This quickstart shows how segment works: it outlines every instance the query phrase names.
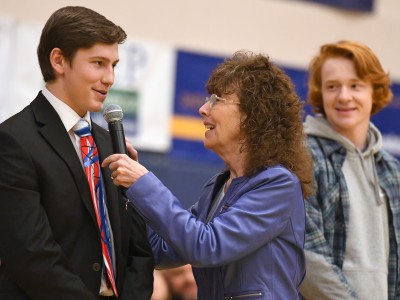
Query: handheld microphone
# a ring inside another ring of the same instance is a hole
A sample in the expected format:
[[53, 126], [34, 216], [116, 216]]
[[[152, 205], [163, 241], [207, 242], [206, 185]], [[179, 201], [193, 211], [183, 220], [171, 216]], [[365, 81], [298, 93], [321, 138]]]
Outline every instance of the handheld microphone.
[[[127, 152], [124, 131], [122, 121], [123, 116], [123, 112], [120, 106], [115, 104], [109, 104], [105, 109], [103, 115], [104, 118], [108, 124], [108, 127], [112, 142], [114, 153], [127, 154]], [[129, 200], [126, 196], [126, 188], [120, 187], [122, 193], [122, 197], [125, 202], [125, 208], [127, 211]]]
[[123, 116], [123, 112], [120, 106], [115, 104], [109, 104], [105, 109], [103, 115], [104, 118], [108, 124], [108, 127], [112, 142], [114, 153], [127, 154], [127, 152], [124, 131], [122, 121]]

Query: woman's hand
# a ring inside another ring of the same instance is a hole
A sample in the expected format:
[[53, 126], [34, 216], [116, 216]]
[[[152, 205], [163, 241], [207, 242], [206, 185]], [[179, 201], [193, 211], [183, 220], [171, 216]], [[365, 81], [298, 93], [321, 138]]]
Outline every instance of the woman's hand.
[[[128, 188], [137, 181], [140, 177], [149, 172], [147, 169], [136, 161], [125, 154], [113, 154], [106, 158], [102, 163], [102, 167], [109, 167], [111, 171], [111, 178], [114, 184], [122, 187]], [[137, 151], [136, 153], [136, 159], [137, 157]]]

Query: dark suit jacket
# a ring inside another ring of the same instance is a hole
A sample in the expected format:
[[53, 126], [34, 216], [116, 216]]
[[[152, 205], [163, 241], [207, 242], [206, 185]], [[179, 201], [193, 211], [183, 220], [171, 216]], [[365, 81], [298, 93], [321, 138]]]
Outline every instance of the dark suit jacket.
[[[34, 101], [19, 113], [0, 124], [0, 299], [32, 299], [71, 300], [98, 299], [102, 262], [102, 256], [99, 231], [96, 222], [87, 180], [76, 152], [58, 114], [40, 92]], [[150, 247], [146, 237], [145, 224], [139, 215], [129, 207], [126, 209], [120, 190], [111, 182], [109, 169], [102, 169], [106, 192], [108, 211], [113, 234], [116, 256], [116, 280], [120, 298], [133, 300], [149, 299], [152, 293], [154, 263]], [[112, 153], [111, 139], [107, 131], [92, 122], [92, 133], [99, 150], [100, 161]]]

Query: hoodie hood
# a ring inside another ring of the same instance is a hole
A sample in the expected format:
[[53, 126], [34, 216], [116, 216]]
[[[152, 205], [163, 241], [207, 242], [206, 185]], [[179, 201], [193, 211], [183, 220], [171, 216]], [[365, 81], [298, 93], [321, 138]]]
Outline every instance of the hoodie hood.
[[361, 151], [347, 138], [343, 136], [333, 129], [328, 121], [324, 117], [319, 115], [314, 117], [315, 116], [308, 115], [304, 124], [305, 134], [333, 140], [337, 142], [343, 146], [347, 151], [353, 152], [357, 152], [363, 157], [367, 157], [375, 154], [379, 152], [382, 148], [382, 138], [381, 134], [377, 128], [371, 123], [368, 130], [368, 142], [366, 148]]
[[[306, 134], [318, 137], [334, 140], [345, 148], [347, 152], [346, 160], [350, 156], [358, 156], [361, 165], [360, 174], [364, 174], [372, 187], [374, 187], [376, 198], [378, 203], [381, 203], [383, 195], [380, 189], [375, 164], [375, 156], [382, 148], [382, 136], [378, 129], [371, 123], [370, 124], [367, 135], [368, 135], [366, 148], [362, 150], [358, 149], [349, 139], [340, 134], [332, 128], [329, 122], [322, 115], [314, 116], [308, 115], [304, 124], [304, 129]], [[360, 168], [359, 164], [352, 166], [358, 168]]]

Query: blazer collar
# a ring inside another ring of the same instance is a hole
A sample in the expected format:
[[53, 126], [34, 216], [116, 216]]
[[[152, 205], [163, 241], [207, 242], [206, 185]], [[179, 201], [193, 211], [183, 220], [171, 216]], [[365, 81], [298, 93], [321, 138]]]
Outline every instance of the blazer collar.
[[81, 196], [82, 201], [92, 217], [94, 222], [96, 222], [95, 214], [87, 181], [80, 162], [69, 136], [59, 116], [54, 109], [40, 91], [36, 99], [31, 104], [31, 106], [36, 122], [41, 125], [39, 132], [43, 137], [51, 146], [54, 150], [67, 165], [74, 179]]

